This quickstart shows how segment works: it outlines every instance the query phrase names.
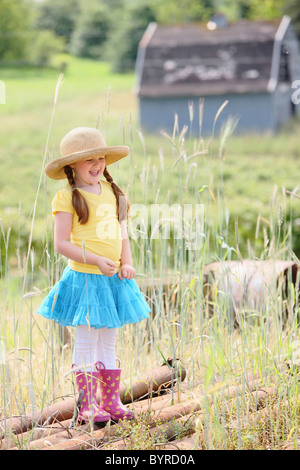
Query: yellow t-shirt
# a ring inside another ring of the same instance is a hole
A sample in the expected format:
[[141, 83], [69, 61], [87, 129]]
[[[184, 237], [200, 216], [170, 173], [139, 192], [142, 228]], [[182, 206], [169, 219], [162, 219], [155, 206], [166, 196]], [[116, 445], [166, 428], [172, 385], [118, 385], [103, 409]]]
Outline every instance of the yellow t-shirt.
[[[82, 226], [78, 221], [78, 217], [72, 205], [72, 189], [68, 187], [58, 191], [52, 202], [52, 213], [61, 212], [73, 213], [73, 222], [71, 232], [71, 242], [85, 251], [91, 252], [110, 259], [117, 265], [117, 272], [120, 265], [122, 242], [121, 231], [116, 212], [116, 199], [110, 184], [101, 179], [101, 194], [97, 195], [78, 188], [87, 202], [89, 209], [89, 219], [87, 223]], [[97, 266], [77, 262], [69, 259], [68, 263], [71, 269], [81, 272], [96, 274], [102, 274]]]

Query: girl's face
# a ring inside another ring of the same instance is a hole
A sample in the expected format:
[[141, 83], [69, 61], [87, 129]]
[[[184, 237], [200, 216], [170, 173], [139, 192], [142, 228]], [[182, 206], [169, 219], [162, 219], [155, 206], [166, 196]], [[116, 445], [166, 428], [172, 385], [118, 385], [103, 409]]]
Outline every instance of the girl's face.
[[75, 181], [77, 186], [85, 186], [98, 184], [99, 180], [102, 175], [105, 168], [105, 156], [100, 156], [98, 157], [94, 157], [69, 165], [74, 169], [75, 175]]

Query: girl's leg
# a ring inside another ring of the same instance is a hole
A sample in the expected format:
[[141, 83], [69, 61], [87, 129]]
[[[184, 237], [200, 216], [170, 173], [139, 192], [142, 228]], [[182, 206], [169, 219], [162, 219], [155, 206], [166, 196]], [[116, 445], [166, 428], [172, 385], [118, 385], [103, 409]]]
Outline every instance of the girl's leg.
[[83, 367], [89, 370], [93, 370], [93, 365], [99, 361], [103, 363], [107, 369], [112, 369], [116, 368], [116, 343], [118, 328], [107, 328], [95, 329], [85, 325], [76, 326], [76, 338], [73, 353], [73, 363], [78, 367]]
[[78, 415], [78, 420], [86, 422], [88, 421], [101, 422], [110, 420], [110, 414], [101, 408], [98, 404], [96, 395], [98, 383], [98, 371], [95, 371], [95, 358], [96, 346], [98, 338], [98, 331], [85, 325], [76, 326], [76, 339], [73, 354], [73, 363], [76, 368], [75, 371], [76, 383], [78, 391], [82, 393], [82, 398]]
[[101, 408], [110, 414], [113, 420], [117, 421], [120, 419], [131, 419], [134, 417], [134, 413], [123, 405], [120, 398], [119, 391], [120, 385], [121, 369], [116, 366], [116, 347], [117, 329], [112, 329], [104, 328], [99, 331], [99, 342], [97, 343], [96, 364], [99, 373], [100, 391], [100, 404]]
[[73, 352], [73, 364], [86, 370], [90, 371], [94, 370], [96, 347], [98, 339], [98, 331], [86, 325], [80, 325], [76, 327], [76, 338], [74, 347]]
[[96, 364], [98, 361], [102, 362], [107, 369], [116, 369], [116, 343], [118, 328], [105, 328], [98, 329], [98, 341], [96, 347], [96, 351], [95, 360]]

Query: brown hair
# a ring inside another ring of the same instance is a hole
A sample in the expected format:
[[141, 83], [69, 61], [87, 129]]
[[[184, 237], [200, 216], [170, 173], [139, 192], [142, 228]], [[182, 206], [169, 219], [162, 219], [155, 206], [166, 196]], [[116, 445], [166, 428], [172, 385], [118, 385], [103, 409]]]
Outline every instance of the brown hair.
[[[72, 188], [72, 204], [78, 216], [79, 223], [83, 225], [87, 223], [89, 218], [89, 210], [88, 205], [84, 197], [76, 187], [76, 185], [72, 168], [68, 164], [64, 169], [67, 178], [69, 183]], [[110, 184], [116, 198], [117, 212], [117, 217], [120, 222], [127, 219], [129, 210], [129, 203], [127, 198], [125, 194], [119, 186], [114, 182], [112, 177], [108, 171], [106, 167], [105, 167], [103, 175]]]

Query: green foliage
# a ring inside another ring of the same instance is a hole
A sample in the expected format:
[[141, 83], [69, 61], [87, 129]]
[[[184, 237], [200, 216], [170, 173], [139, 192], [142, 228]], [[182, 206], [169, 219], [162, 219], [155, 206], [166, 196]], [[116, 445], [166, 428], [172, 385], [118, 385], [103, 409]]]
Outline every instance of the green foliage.
[[121, 72], [132, 70], [134, 67], [137, 53], [138, 45], [149, 23], [156, 20], [155, 11], [146, 4], [148, 3], [144, 1], [137, 4], [130, 5], [125, 9], [120, 9], [115, 12], [114, 17], [111, 23], [111, 28], [107, 42], [105, 57], [112, 65], [114, 71]]
[[110, 15], [108, 6], [101, 2], [97, 2], [97, 0], [87, 0], [81, 4], [81, 9], [80, 14], [77, 18], [73, 32], [71, 36], [69, 49], [71, 53], [78, 56], [99, 59], [103, 56], [103, 45], [107, 39], [110, 26]]
[[[122, 439], [126, 445], [126, 450], [151, 450], [156, 449], [158, 444], [162, 445], [167, 442], [164, 432], [160, 432], [159, 425], [158, 429], [151, 433], [151, 417], [150, 413], [141, 413], [137, 421], [132, 421], [125, 420], [121, 422], [121, 426], [118, 424], [119, 427], [115, 433], [116, 439]], [[105, 450], [105, 444], [103, 448]]]
[[263, 2], [259, 0], [248, 0], [248, 18], [256, 20], [271, 20], [281, 18], [283, 15], [283, 8], [285, 4], [285, 0], [264, 0]]
[[237, 21], [241, 18], [252, 20], [267, 20], [280, 19], [283, 14], [283, 7], [285, 3], [285, 0], [267, 0], [263, 1], [257, 0], [239, 0], [235, 1], [231, 0], [224, 0], [220, 1], [216, 0], [213, 2], [215, 8], [220, 12], [226, 15], [229, 21]]
[[[40, 66], [50, 65], [52, 57], [59, 52], [64, 51], [64, 40], [56, 35], [55, 29], [40, 27], [39, 19], [40, 21], [39, 11], [30, 3], [24, 0], [0, 0], [0, 29], [1, 33], [0, 50], [0, 58], [1, 62], [18, 63], [23, 65], [32, 64]], [[50, 13], [47, 17], [50, 22], [51, 17], [55, 23], [55, 20]], [[42, 3], [41, 6], [46, 7], [46, 3]]]
[[186, 0], [184, 3], [180, 0], [167, 0], [163, 1], [157, 0], [150, 0], [150, 4], [155, 12], [158, 23], [179, 24], [183, 22], [202, 21], [208, 21], [210, 15], [214, 12], [215, 8], [213, 0]]
[[56, 35], [64, 38], [67, 44], [68, 44], [75, 28], [76, 22], [80, 13], [80, 6], [81, 0], [45, 0], [42, 2], [37, 2], [36, 9], [36, 14], [35, 27], [39, 30], [50, 30]]
[[27, 56], [30, 37], [30, 30], [31, 16], [29, 6], [24, 0], [0, 0], [0, 59], [11, 60], [24, 60]]
[[53, 57], [59, 53], [64, 51], [65, 47], [64, 39], [55, 35], [51, 30], [42, 30], [44, 31], [35, 32], [34, 37], [35, 35], [34, 47], [31, 48], [28, 58], [29, 62], [36, 65], [41, 66], [50, 66], [52, 62]]

